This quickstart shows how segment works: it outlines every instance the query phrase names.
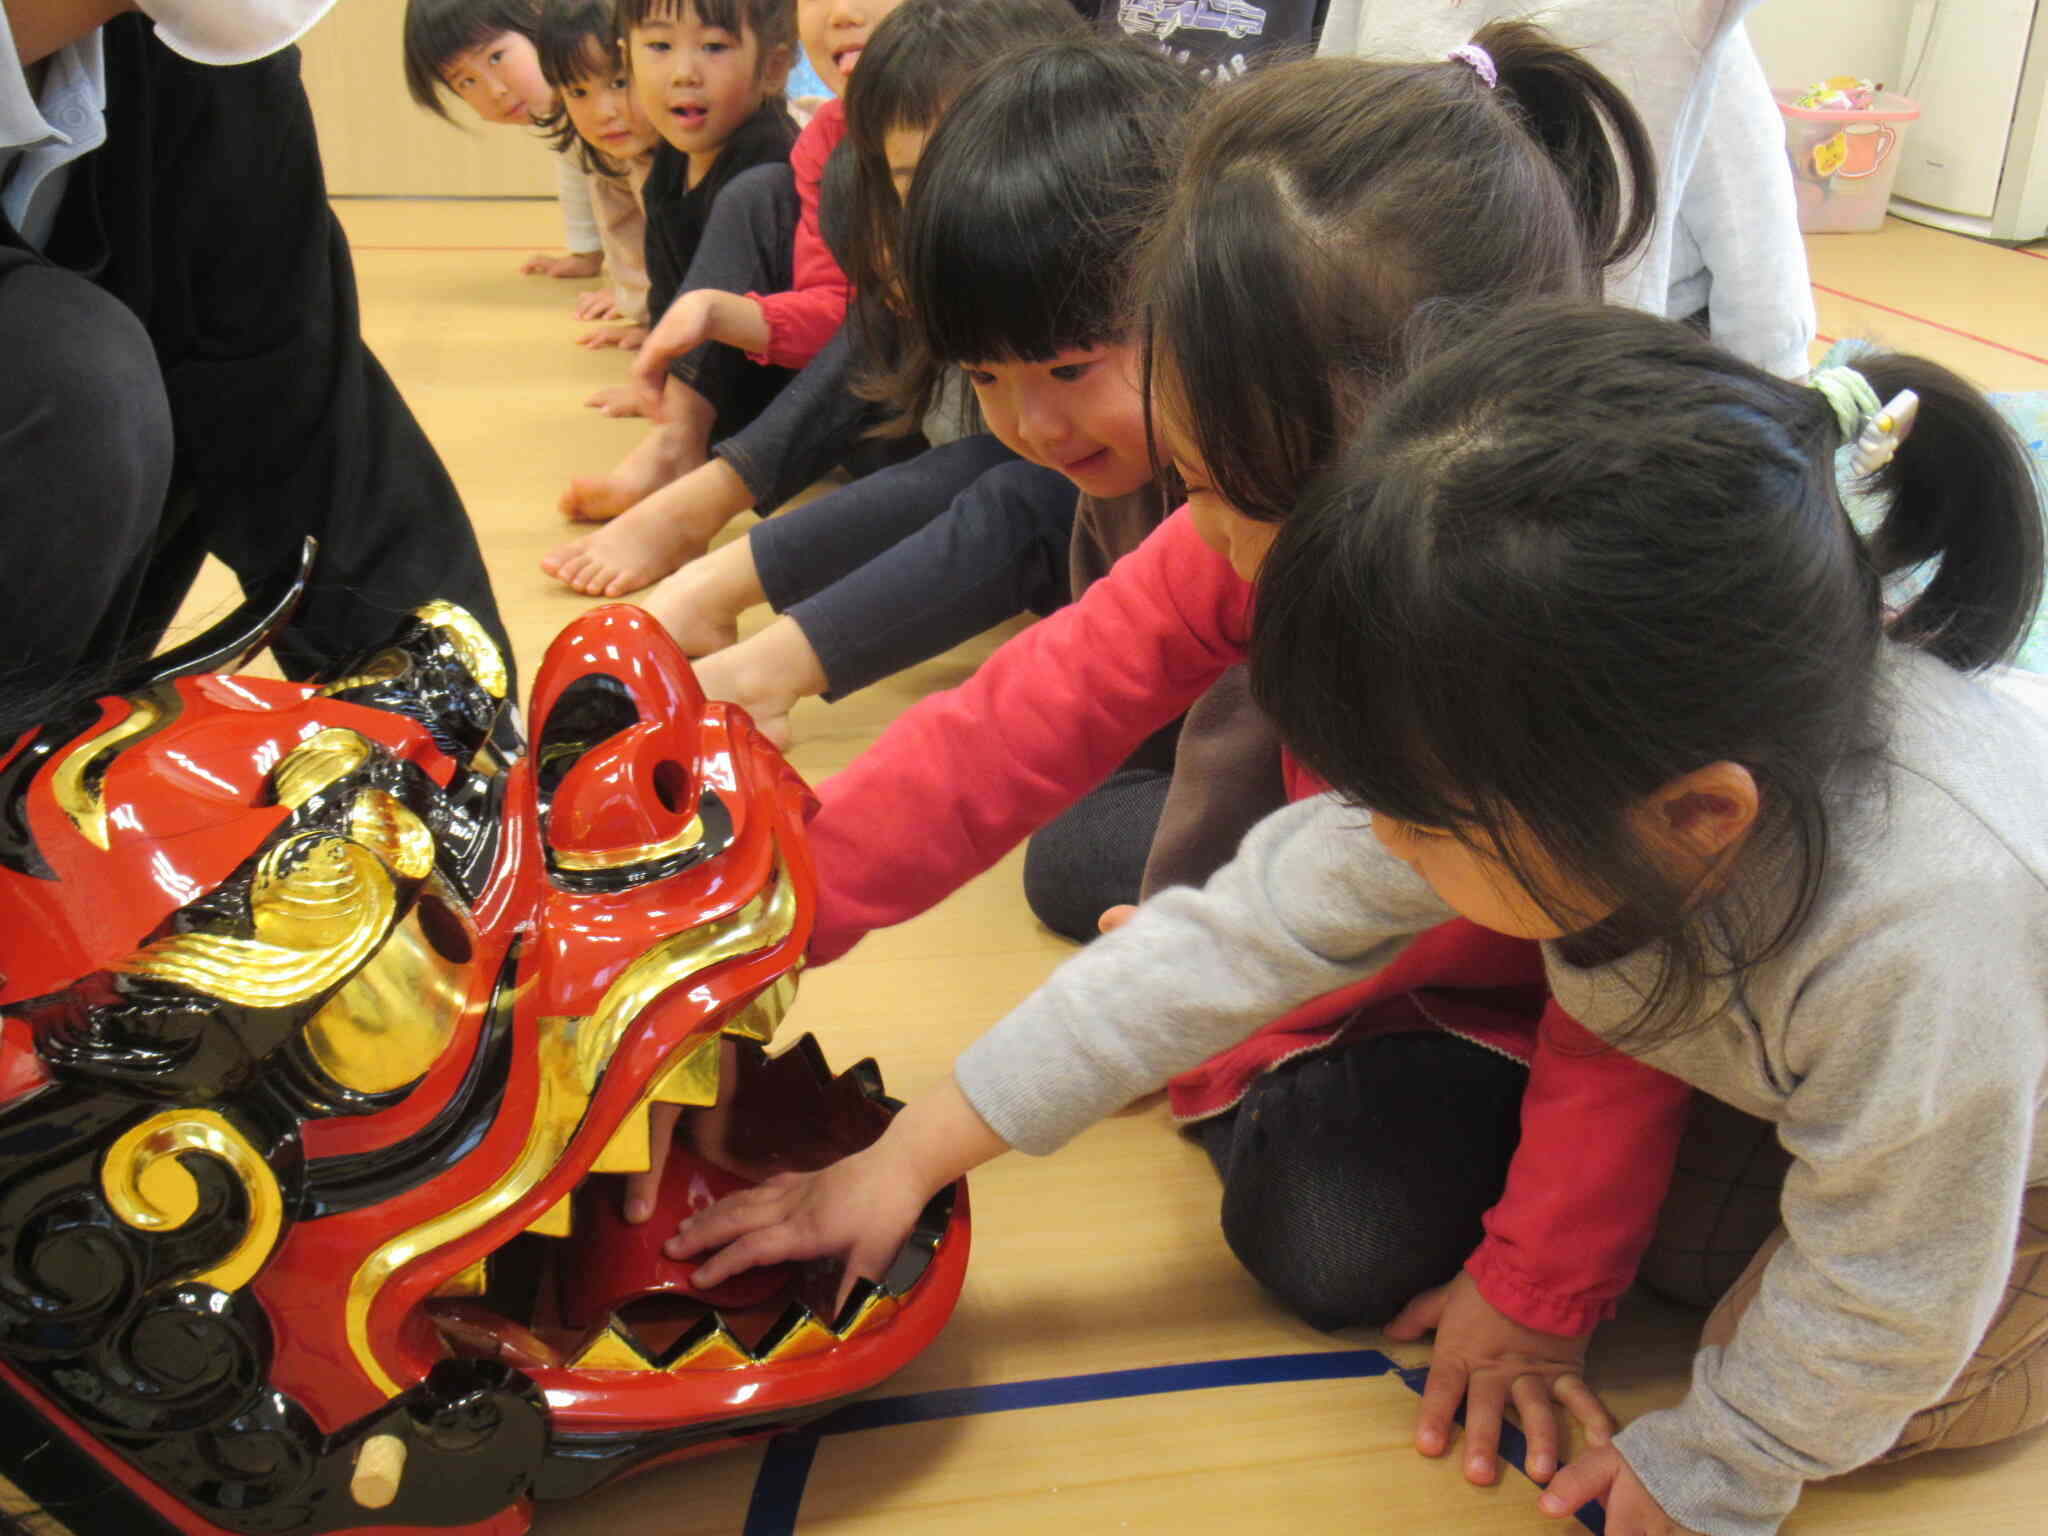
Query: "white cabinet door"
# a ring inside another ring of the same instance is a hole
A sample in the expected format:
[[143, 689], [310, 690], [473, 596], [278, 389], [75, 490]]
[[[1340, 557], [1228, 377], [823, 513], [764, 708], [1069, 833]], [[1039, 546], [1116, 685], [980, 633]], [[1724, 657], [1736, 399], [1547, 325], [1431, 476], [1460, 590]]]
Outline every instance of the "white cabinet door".
[[1992, 216], [2010, 135], [2021, 71], [2035, 18], [2035, 0], [1916, 0], [1895, 89], [1920, 103], [1922, 117], [1908, 128], [1893, 193], [1920, 203], [1981, 218]]

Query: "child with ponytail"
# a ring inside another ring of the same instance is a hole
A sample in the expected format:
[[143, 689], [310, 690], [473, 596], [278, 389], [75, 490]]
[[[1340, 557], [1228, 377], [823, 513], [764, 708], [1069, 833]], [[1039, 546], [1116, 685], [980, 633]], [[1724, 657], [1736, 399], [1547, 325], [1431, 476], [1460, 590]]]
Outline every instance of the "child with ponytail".
[[[2001, 1439], [2048, 1420], [2048, 823], [2033, 792], [2048, 745], [2048, 681], [2001, 668], [2025, 633], [2042, 591], [2042, 515], [2023, 448], [1980, 394], [1932, 363], [1882, 355], [1795, 387], [1714, 349], [1685, 330], [1620, 312], [1538, 310], [1469, 338], [1398, 390], [1288, 529], [1268, 565], [1255, 645], [1255, 686], [1290, 742], [1370, 819], [1381, 857], [1346, 832], [1345, 926], [1425, 892], [1481, 925], [1540, 938], [1556, 998], [1602, 1039], [1773, 1125], [1788, 1156], [1777, 1232], [1709, 1320], [1688, 1396], [1568, 1466], [1542, 1500], [1553, 1515], [1602, 1496], [1610, 1532], [1769, 1532], [1806, 1483], [1875, 1460]], [[1335, 894], [1302, 860], [1350, 812], [1334, 803], [1273, 833], [1244, 863]], [[1840, 466], [1889, 508], [1866, 536], [1853, 527], [1836, 488]]]
[[[847, 771], [826, 782], [810, 839], [821, 888], [811, 960], [837, 957], [869, 930], [920, 912], [1064, 811], [1245, 659], [1258, 560], [1306, 487], [1404, 366], [1401, 341], [1417, 308], [1472, 312], [1598, 292], [1603, 271], [1632, 256], [1647, 229], [1654, 176], [1641, 126], [1615, 85], [1536, 28], [1490, 25], [1452, 58], [1413, 66], [1330, 58], [1273, 66], [1215, 91], [1193, 125], [1170, 199], [1146, 234], [1133, 285], [1151, 341], [1157, 420], [1195, 495], [1075, 603], [1005, 645], [964, 687], [919, 704]], [[1292, 1002], [1241, 1015], [1155, 1077], [1149, 1061], [1116, 1078], [1154, 1088], [1175, 1070], [1174, 1110], [1196, 1130], [1224, 1178], [1223, 1231], [1242, 1262], [1291, 1308], [1318, 1325], [1387, 1324], [1401, 1338], [1438, 1331], [1418, 1442], [1440, 1452], [1465, 1401], [1468, 1477], [1491, 1482], [1504, 1404], [1522, 1406], [1533, 1476], [1556, 1467], [1561, 1410], [1598, 1424], [1603, 1414], [1577, 1374], [1587, 1338], [1628, 1284], [1653, 1226], [1685, 1109], [1684, 1086], [1594, 1043], [1547, 1003], [1536, 945], [1453, 923], [1412, 946], [1383, 972], [1280, 1019]], [[1249, 823], [1244, 783], [1275, 770], [1270, 742], [1175, 770], [1145, 873], [1151, 888], [1208, 876]], [[1066, 1107], [1066, 1081], [1045, 1082], [1036, 1123], [953, 1096], [970, 1121], [986, 1110], [1003, 1143], [1049, 1152], [1106, 1106], [1091, 1098]], [[1102, 1022], [1151, 1036], [1150, 1021], [1106, 1002]], [[1217, 993], [1260, 1007], [1268, 1000], [1248, 974]], [[1332, 950], [1375, 971], [1395, 948]], [[1576, 1166], [1582, 1184], [1560, 1196], [1553, 1169]], [[1265, 1023], [1229, 1057], [1206, 1058]], [[1294, 795], [1318, 786], [1289, 770]]]
[[[1709, 1320], [1685, 1399], [1586, 1446], [1539, 1499], [1555, 1517], [1599, 1497], [1613, 1536], [1774, 1532], [1809, 1482], [1875, 1461], [2007, 1438], [2048, 1420], [2048, 816], [2034, 790], [2048, 754], [2048, 680], [1999, 667], [2025, 632], [2042, 587], [2042, 513], [2022, 447], [1980, 395], [1932, 363], [1883, 356], [1796, 386], [1721, 352], [1686, 327], [1621, 310], [1548, 304], [1496, 318], [1411, 369], [1277, 533], [1212, 500], [1215, 526], [1266, 543], [1253, 647], [1253, 690], [1290, 744], [1335, 790], [1269, 818], [1204, 892], [1169, 892], [1067, 966], [961, 1058], [951, 1085], [908, 1109], [873, 1150], [821, 1174], [754, 1190], [684, 1227], [678, 1252], [731, 1245], [697, 1271], [700, 1282], [796, 1252], [884, 1253], [933, 1188], [1005, 1146], [1047, 1147], [1283, 1008], [1359, 973], [1448, 917], [1538, 944], [1554, 999], [1601, 1041], [1773, 1125], [1789, 1156], [1777, 1232]], [[1839, 465], [1889, 503], [1881, 524], [1859, 535], [1837, 489]], [[1552, 1199], [1584, 1195], [1585, 1161], [1560, 1157], [1539, 1173]], [[1570, 1373], [1549, 1390], [1587, 1392]]]

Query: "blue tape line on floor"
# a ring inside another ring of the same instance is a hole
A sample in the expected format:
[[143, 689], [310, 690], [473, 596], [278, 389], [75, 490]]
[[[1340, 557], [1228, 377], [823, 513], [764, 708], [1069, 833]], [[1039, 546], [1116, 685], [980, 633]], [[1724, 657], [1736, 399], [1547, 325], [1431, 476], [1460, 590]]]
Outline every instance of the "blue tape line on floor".
[[[1427, 1373], [1427, 1367], [1402, 1368], [1378, 1350], [1358, 1350], [1265, 1356], [1088, 1374], [880, 1398], [848, 1405], [797, 1431], [771, 1441], [760, 1468], [741, 1536], [794, 1536], [804, 1490], [819, 1441], [825, 1436], [992, 1413], [1225, 1387], [1394, 1375], [1419, 1395]], [[1504, 1424], [1500, 1447], [1503, 1458], [1522, 1471], [1526, 1445], [1518, 1429]], [[1604, 1516], [1597, 1505], [1587, 1505], [1577, 1519], [1597, 1536], [1604, 1536]]]
[[818, 1442], [815, 1433], [806, 1428], [776, 1437], [767, 1446], [751, 1496], [741, 1536], [788, 1536], [793, 1533]]

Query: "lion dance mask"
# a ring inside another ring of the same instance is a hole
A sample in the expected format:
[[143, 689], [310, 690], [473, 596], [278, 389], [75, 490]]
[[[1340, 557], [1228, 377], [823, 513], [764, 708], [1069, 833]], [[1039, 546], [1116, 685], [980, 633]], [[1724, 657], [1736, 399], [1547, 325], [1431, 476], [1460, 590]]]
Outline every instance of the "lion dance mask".
[[[424, 608], [392, 643], [319, 686], [215, 671], [248, 646], [203, 647], [24, 735], [0, 761], [0, 1424], [9, 1476], [81, 1536], [527, 1530], [533, 1501], [575, 1496], [622, 1472], [783, 1430], [895, 1371], [933, 1339], [957, 1300], [968, 1249], [964, 1188], [939, 1195], [887, 1274], [836, 1306], [836, 1267], [787, 1265], [698, 1291], [658, 1247], [682, 1214], [780, 1169], [815, 1169], [873, 1141], [892, 1113], [871, 1062], [832, 1077], [808, 1036], [770, 1057], [809, 936], [814, 889], [802, 831], [810, 793], [739, 711], [706, 701], [678, 650], [638, 609], [595, 609], [553, 643], [531, 693], [529, 750], [505, 719], [506, 662], [466, 612]], [[650, 1222], [622, 1221], [619, 1175], [649, 1168], [657, 1105], [684, 1105]]]

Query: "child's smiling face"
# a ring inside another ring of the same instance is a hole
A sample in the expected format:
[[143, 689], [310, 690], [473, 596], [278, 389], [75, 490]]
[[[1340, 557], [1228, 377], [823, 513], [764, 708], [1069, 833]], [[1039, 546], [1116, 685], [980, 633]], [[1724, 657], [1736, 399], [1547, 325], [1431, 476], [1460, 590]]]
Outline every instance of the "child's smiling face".
[[517, 32], [504, 32], [446, 61], [441, 75], [450, 90], [487, 122], [503, 125], [524, 125], [553, 111], [556, 96], [543, 77], [535, 47], [529, 38]]
[[756, 111], [767, 94], [778, 86], [789, 62], [781, 48], [773, 50], [775, 57], [763, 58], [759, 40], [751, 28], [732, 29], [706, 24], [688, 3], [653, 14], [632, 29], [628, 41], [630, 70], [643, 112], [662, 138], [690, 158], [692, 185], [703, 175], [731, 135]]
[[900, 0], [795, 0], [798, 37], [814, 69], [834, 95], [843, 97], [851, 73], [874, 28], [900, 4]]
[[1064, 474], [1084, 493], [1102, 499], [1130, 494], [1154, 476], [1145, 426], [1138, 347], [1119, 342], [1063, 351], [1044, 361], [1005, 360], [962, 364], [993, 435], [1028, 460]]
[[655, 130], [641, 109], [637, 95], [625, 70], [613, 71], [608, 61], [593, 54], [588, 62], [595, 67], [563, 88], [563, 105], [580, 138], [613, 160], [627, 161], [648, 151], [657, 141]]
[[1252, 583], [1281, 529], [1281, 523], [1249, 517], [1215, 490], [1212, 477], [1184, 423], [1162, 397], [1155, 419], [1160, 433], [1162, 451], [1172, 463], [1184, 487], [1189, 513], [1205, 544], [1228, 561], [1239, 578]]

